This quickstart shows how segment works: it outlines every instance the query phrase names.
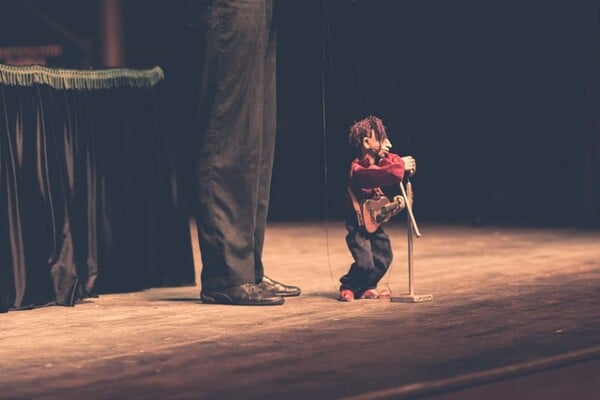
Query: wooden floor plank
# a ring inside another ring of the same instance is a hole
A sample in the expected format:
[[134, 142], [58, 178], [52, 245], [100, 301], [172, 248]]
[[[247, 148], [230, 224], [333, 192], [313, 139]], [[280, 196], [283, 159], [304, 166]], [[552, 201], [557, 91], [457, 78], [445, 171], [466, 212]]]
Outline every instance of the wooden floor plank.
[[[199, 287], [158, 288], [135, 293], [105, 294], [71, 308], [53, 307], [0, 314], [0, 398], [88, 399], [131, 398], [218, 398], [271, 399], [342, 398], [424, 381], [449, 378], [600, 345], [600, 231], [572, 228], [473, 227], [456, 225], [422, 224], [423, 237], [414, 240], [415, 292], [434, 294], [433, 302], [416, 304], [393, 303], [380, 300], [343, 303], [336, 301], [338, 280], [352, 262], [344, 241], [344, 227], [338, 220], [326, 224], [320, 222], [272, 223], [268, 226], [264, 258], [268, 276], [303, 288], [302, 297], [286, 299], [286, 305], [273, 307], [237, 307], [199, 304]], [[382, 279], [396, 295], [407, 291], [406, 227], [401, 223], [388, 225], [395, 254], [391, 274]]]

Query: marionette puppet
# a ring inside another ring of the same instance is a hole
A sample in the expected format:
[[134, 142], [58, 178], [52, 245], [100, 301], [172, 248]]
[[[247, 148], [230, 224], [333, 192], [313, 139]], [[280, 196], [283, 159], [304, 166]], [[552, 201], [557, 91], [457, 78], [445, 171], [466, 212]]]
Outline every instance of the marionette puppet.
[[[353, 124], [349, 132], [349, 144], [356, 150], [356, 157], [350, 165], [346, 223], [347, 233], [346, 242], [354, 260], [346, 274], [340, 278], [341, 286], [338, 300], [346, 302], [356, 299], [389, 299], [393, 295], [389, 289], [378, 289], [377, 285], [389, 268], [393, 256], [390, 240], [382, 225], [407, 207], [407, 197], [401, 182], [407, 173], [410, 177], [416, 172], [416, 160], [411, 156], [400, 156], [389, 151], [392, 146], [382, 120], [374, 116], [370, 116]], [[396, 185], [402, 188], [403, 195], [396, 195], [390, 199], [386, 194], [384, 189]]]

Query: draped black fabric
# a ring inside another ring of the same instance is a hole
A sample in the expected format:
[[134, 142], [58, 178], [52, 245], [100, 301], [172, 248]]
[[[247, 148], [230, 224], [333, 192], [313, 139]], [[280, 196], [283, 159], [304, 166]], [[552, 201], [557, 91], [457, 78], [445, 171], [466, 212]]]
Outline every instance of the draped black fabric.
[[187, 220], [179, 204], [178, 187], [172, 166], [169, 142], [160, 118], [160, 83], [137, 88], [123, 85], [98, 89], [58, 89], [46, 84], [35, 83], [25, 86], [0, 84], [0, 310], [19, 309], [48, 304], [72, 305], [81, 298], [107, 292], [140, 290], [147, 287], [193, 283], [194, 272]]

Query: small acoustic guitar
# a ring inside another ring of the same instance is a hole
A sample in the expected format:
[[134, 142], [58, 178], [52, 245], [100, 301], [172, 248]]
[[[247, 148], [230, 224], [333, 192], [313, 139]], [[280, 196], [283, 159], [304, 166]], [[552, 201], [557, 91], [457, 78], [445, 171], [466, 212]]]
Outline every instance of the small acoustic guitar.
[[392, 202], [385, 196], [381, 196], [362, 201], [360, 204], [360, 211], [364, 227], [367, 232], [372, 233], [376, 231], [381, 224], [390, 220], [392, 216], [396, 215], [406, 207], [405, 199], [401, 196], [396, 196]]

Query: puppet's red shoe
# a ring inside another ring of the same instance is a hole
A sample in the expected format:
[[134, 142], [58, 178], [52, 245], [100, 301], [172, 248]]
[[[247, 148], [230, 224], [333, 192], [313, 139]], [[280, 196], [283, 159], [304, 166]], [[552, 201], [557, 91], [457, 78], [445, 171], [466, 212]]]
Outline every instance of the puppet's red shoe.
[[392, 296], [392, 292], [388, 289], [383, 289], [379, 291], [378, 296], [379, 299], [390, 299]]
[[340, 301], [347, 302], [353, 301], [355, 298], [353, 291], [348, 289], [344, 289], [340, 291], [340, 292], [338, 300]]
[[360, 297], [360, 299], [377, 299], [379, 296], [378, 291], [375, 289], [369, 289], [365, 291], [364, 291]]

